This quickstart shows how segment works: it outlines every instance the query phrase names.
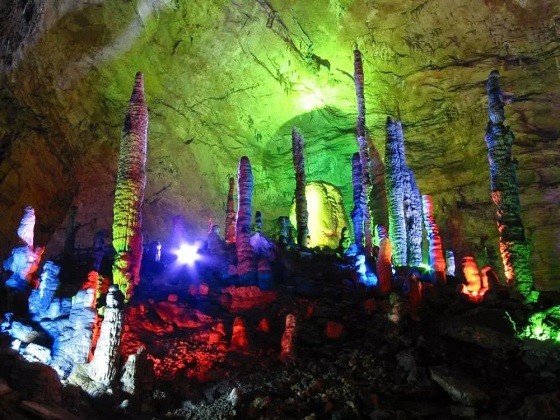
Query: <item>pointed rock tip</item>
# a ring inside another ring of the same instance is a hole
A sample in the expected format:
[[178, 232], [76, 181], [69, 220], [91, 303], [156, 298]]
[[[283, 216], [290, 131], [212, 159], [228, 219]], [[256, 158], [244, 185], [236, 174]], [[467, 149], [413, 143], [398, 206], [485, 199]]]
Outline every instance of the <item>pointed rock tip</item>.
[[499, 71], [495, 69], [491, 71], [489, 75], [489, 78], [495, 77], [498, 78], [499, 76]]

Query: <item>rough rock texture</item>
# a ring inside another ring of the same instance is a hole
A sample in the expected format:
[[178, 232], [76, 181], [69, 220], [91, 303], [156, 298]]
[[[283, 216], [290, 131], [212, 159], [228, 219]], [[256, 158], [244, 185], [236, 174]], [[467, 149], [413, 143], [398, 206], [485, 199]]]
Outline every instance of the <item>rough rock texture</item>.
[[148, 118], [148, 112], [144, 97], [144, 90], [143, 75], [139, 72], [136, 76], [132, 94], [128, 106], [123, 126], [123, 132], [120, 146], [114, 206], [113, 205], [114, 218], [112, 227], [113, 245], [116, 254], [113, 266], [113, 283], [117, 285], [123, 294], [128, 298], [132, 292], [132, 287], [139, 283], [143, 247], [142, 224], [142, 208], [146, 179], [145, 169], [146, 161]]
[[446, 280], [446, 262], [444, 256], [441, 239], [438, 226], [433, 215], [433, 204], [430, 196], [426, 195], [421, 196], [422, 202], [422, 215], [428, 241], [428, 261], [433, 272], [434, 282], [437, 284], [445, 284]]
[[481, 265], [491, 264], [503, 278], [493, 206], [489, 197], [486, 149], [482, 136], [487, 122], [484, 83], [491, 69], [499, 69], [509, 125], [516, 134], [515, 150], [525, 233], [533, 245], [531, 266], [538, 289], [558, 288], [560, 201], [559, 141], [560, 84], [558, 58], [560, 35], [560, 3], [551, 1], [443, 0], [368, 1], [364, 0], [240, 2], [202, 1], [67, 1], [41, 0], [33, 2], [2, 1], [0, 50], [0, 210], [5, 220], [0, 227], [0, 248], [5, 256], [16, 242], [15, 231], [23, 208], [31, 204], [39, 216], [35, 242], [42, 245], [55, 233], [46, 251], [56, 253], [63, 248], [65, 225], [61, 226], [73, 200], [77, 206], [76, 247], [89, 247], [97, 229], [110, 231], [120, 125], [133, 75], [141, 69], [150, 88], [151, 126], [143, 225], [147, 242], [168, 239], [174, 214], [185, 214], [190, 235], [204, 236], [208, 217], [223, 218], [228, 177], [234, 176], [237, 159], [245, 154], [252, 160], [255, 179], [255, 206], [268, 216], [263, 231], [270, 232], [277, 217], [288, 214], [293, 188], [290, 143], [291, 128], [296, 124], [306, 136], [308, 181], [322, 179], [341, 188], [348, 211], [352, 196], [350, 158], [356, 151], [355, 131], [356, 111], [352, 50], [358, 47], [363, 56], [367, 131], [382, 156], [385, 115], [398, 116], [406, 130], [408, 159], [421, 191], [432, 196], [444, 248], [455, 250], [458, 262], [465, 255], [474, 255]]
[[231, 244], [235, 243], [235, 232], [236, 214], [234, 204], [234, 193], [235, 181], [233, 177], [229, 177], [229, 186], [228, 190], [226, 210], [225, 229], [225, 240], [226, 244]]
[[250, 243], [251, 233], [252, 211], [252, 202], [254, 182], [250, 161], [245, 155], [239, 160], [238, 171], [238, 208], [236, 220], [236, 229], [235, 229], [237, 261], [237, 273], [242, 284], [251, 285], [256, 281], [256, 261], [254, 251]]
[[308, 220], [309, 216], [308, 207], [306, 196], [306, 178], [305, 169], [304, 146], [304, 138], [294, 126], [292, 133], [292, 145], [293, 161], [295, 176], [295, 191], [294, 195], [296, 215], [296, 221], [295, 225], [297, 230], [297, 243], [301, 246], [307, 246], [308, 224]]

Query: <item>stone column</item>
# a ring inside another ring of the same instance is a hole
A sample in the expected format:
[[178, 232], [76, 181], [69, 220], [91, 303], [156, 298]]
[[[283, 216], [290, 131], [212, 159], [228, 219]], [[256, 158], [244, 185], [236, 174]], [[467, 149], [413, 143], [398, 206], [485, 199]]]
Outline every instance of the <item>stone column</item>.
[[225, 227], [225, 242], [229, 245], [235, 243], [235, 231], [236, 215], [234, 205], [234, 188], [235, 182], [233, 177], [229, 177], [229, 186], [227, 200], [226, 216]]
[[256, 283], [256, 264], [254, 251], [250, 243], [251, 233], [252, 211], [253, 176], [250, 162], [248, 157], [244, 156], [239, 160], [238, 175], [238, 206], [235, 235], [236, 239], [236, 250], [238, 262], [237, 271], [240, 283], [244, 285], [251, 285]]
[[436, 284], [442, 285], [446, 283], [446, 264], [443, 252], [443, 248], [438, 226], [434, 218], [432, 200], [429, 195], [423, 195], [422, 197], [424, 225], [427, 233], [428, 243], [429, 264], [433, 272], [433, 278]]
[[147, 143], [148, 113], [144, 98], [143, 75], [139, 71], [136, 75], [134, 87], [129, 103], [124, 122], [119, 154], [114, 208], [113, 233], [113, 246], [116, 252], [113, 268], [113, 282], [125, 296], [125, 300], [129, 298], [132, 292], [133, 285], [138, 284], [140, 277], [140, 271], [142, 256], [142, 238], [141, 227], [142, 221], [141, 208], [144, 197], [144, 192], [146, 180], [145, 169]]
[[308, 232], [308, 217], [307, 204], [305, 192], [306, 183], [305, 164], [303, 151], [304, 147], [304, 141], [303, 137], [298, 131], [296, 127], [293, 127], [292, 134], [292, 143], [293, 161], [296, 181], [295, 198], [297, 229], [297, 241], [299, 246], [306, 246], [306, 240]]
[[489, 120], [487, 127], [485, 139], [487, 144], [490, 169], [491, 196], [497, 210], [497, 224], [500, 236], [500, 250], [504, 267], [505, 275], [509, 284], [513, 284], [515, 288], [527, 302], [533, 302], [537, 300], [538, 294], [534, 289], [534, 284], [530, 264], [530, 245], [525, 237], [524, 228], [521, 218], [521, 209], [518, 184], [516, 177], [516, 163], [512, 157], [512, 147], [514, 140], [514, 136], [511, 130], [503, 124], [505, 119], [504, 106], [500, 98], [499, 72], [495, 70], [490, 73], [487, 83], [488, 106]]

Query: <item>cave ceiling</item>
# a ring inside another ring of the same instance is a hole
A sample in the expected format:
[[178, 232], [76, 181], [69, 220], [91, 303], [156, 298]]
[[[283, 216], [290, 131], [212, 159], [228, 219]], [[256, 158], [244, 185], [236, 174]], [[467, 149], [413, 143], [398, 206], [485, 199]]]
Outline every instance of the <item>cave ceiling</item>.
[[34, 2], [7, 0], [0, 7], [0, 207], [4, 221], [0, 231], [4, 254], [15, 241], [14, 232], [26, 204], [37, 210], [37, 242], [49, 243], [50, 253], [60, 249], [72, 205], [76, 210], [77, 246], [90, 247], [95, 230], [110, 229], [117, 159], [122, 122], [136, 72], [143, 71], [150, 118], [144, 222], [145, 240], [166, 239], [173, 216], [183, 214], [192, 237], [203, 235], [210, 220], [223, 225], [229, 176], [236, 176], [239, 157], [249, 156], [255, 177], [254, 208], [263, 212], [265, 231], [272, 232], [276, 217], [288, 214], [294, 188], [290, 130], [295, 124], [305, 137], [307, 179], [329, 182], [341, 188], [348, 212], [351, 208], [351, 155], [356, 152], [355, 127], [356, 110], [353, 77], [353, 49], [358, 48], [363, 53], [368, 133], [372, 143], [377, 182], [373, 197], [377, 222], [385, 222], [382, 177], [386, 119], [389, 114], [403, 121], [408, 166], [414, 171], [422, 194], [431, 194], [445, 246], [460, 255], [473, 254], [484, 264], [499, 265], [495, 211], [489, 195], [489, 169], [484, 135], [487, 122], [485, 80], [492, 69], [500, 70], [507, 124], [513, 128], [524, 224], [533, 247], [533, 267], [539, 288], [559, 288], [556, 276], [558, 265], [560, 154], [560, 4], [556, 1], [506, 0], [409, 0], [399, 1], [341, 0], [307, 1], [127, 0], [38, 0]]

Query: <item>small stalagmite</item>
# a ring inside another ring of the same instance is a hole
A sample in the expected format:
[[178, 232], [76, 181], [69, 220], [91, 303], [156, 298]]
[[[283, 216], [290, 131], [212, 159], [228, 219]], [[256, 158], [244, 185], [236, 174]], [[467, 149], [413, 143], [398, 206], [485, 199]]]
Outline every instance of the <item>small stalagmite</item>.
[[431, 197], [428, 195], [422, 195], [422, 201], [424, 226], [427, 233], [428, 243], [429, 264], [433, 272], [434, 283], [442, 285], [446, 283], [446, 264], [443, 252], [443, 248], [438, 226], [433, 215], [433, 206]]
[[142, 219], [141, 211], [146, 181], [145, 173], [148, 123], [148, 112], [144, 97], [143, 75], [139, 71], [136, 75], [134, 86], [124, 121], [120, 146], [114, 204], [113, 211], [114, 216], [112, 229], [113, 235], [113, 246], [115, 250], [115, 259], [113, 267], [113, 282], [128, 299], [131, 295], [133, 286], [138, 284], [140, 277], [140, 269], [142, 257], [142, 235], [141, 231]]
[[120, 291], [116, 286], [112, 285], [109, 289], [106, 299], [106, 304], [103, 321], [101, 325], [101, 330], [93, 358], [90, 365], [90, 374], [94, 380], [110, 383], [115, 379], [118, 371], [118, 362], [120, 346], [124, 323], [124, 297]]
[[225, 241], [227, 245], [234, 244], [235, 242], [235, 232], [236, 216], [234, 204], [234, 191], [235, 181], [233, 177], [229, 177], [229, 187], [228, 191], [226, 212], [225, 231]]
[[290, 313], [286, 317], [285, 326], [285, 330], [281, 340], [281, 352], [279, 357], [282, 362], [286, 363], [292, 360], [296, 357], [296, 347], [295, 349], [297, 330], [297, 323], [295, 314]]
[[392, 245], [387, 233], [385, 226], [379, 225], [378, 228], [378, 235], [380, 239], [379, 246], [379, 252], [377, 262], [377, 275], [378, 279], [377, 286], [378, 293], [382, 296], [387, 296], [391, 291], [393, 283], [393, 274], [391, 261], [392, 257]]
[[248, 157], [244, 156], [239, 160], [238, 173], [238, 206], [235, 235], [236, 239], [237, 267], [237, 272], [240, 284], [245, 285], [252, 285], [256, 283], [256, 263], [254, 251], [250, 243], [251, 235], [252, 212], [253, 176], [250, 162]]
[[240, 317], [235, 317], [233, 324], [232, 335], [230, 347], [231, 350], [236, 350], [247, 349], [248, 345], [246, 326], [244, 320]]
[[292, 134], [292, 143], [293, 161], [296, 181], [295, 196], [297, 239], [298, 246], [305, 246], [308, 232], [308, 216], [306, 194], [306, 182], [304, 152], [304, 141], [303, 137], [299, 132], [296, 127], [293, 127]]
[[470, 300], [474, 302], [479, 302], [483, 300], [484, 296], [488, 290], [487, 276], [483, 277], [480, 272], [475, 260], [473, 256], [464, 256], [462, 263], [462, 268], [466, 283], [461, 286], [461, 293], [467, 297]]

